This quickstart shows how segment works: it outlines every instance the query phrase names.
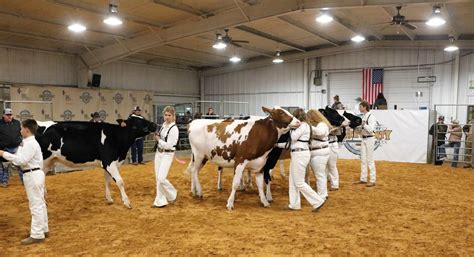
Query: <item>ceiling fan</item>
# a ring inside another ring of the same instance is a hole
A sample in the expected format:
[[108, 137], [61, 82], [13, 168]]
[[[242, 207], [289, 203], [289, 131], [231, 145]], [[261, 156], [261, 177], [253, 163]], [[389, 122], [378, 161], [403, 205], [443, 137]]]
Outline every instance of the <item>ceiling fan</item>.
[[[249, 41], [243, 40], [235, 40], [231, 38], [228, 34], [229, 29], [225, 29], [225, 35], [223, 35], [219, 33], [216, 34], [216, 40], [214, 45], [212, 46], [215, 48], [220, 48], [215, 46], [217, 45], [224, 45], [231, 44], [237, 47], [242, 47], [241, 43], [249, 43]], [[225, 46], [223, 47], [219, 47], [221, 48], [225, 48]]]
[[389, 26], [394, 25], [402, 26], [411, 30], [413, 30], [417, 29], [417, 27], [410, 23], [413, 23], [426, 22], [422, 20], [406, 20], [404, 16], [400, 14], [400, 10], [402, 9], [402, 6], [398, 6], [396, 7], [397, 11], [397, 15], [393, 16], [392, 17], [392, 21], [391, 21]]

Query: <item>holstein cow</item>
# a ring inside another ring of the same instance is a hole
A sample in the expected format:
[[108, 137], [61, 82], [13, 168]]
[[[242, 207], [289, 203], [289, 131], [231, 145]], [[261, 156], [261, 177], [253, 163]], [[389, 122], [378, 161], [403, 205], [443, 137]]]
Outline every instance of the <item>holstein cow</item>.
[[268, 154], [273, 148], [280, 136], [288, 131], [292, 127], [297, 127], [301, 123], [288, 112], [280, 107], [276, 107], [272, 109], [261, 107], [264, 112], [269, 113], [269, 117], [252, 120], [235, 120], [231, 119], [223, 120], [195, 120], [189, 124], [189, 139], [191, 146], [193, 156], [188, 168], [192, 175], [191, 189], [194, 196], [202, 197], [202, 189], [198, 177], [199, 171], [209, 159], [220, 167], [233, 167], [235, 170], [232, 187], [232, 191], [227, 202], [227, 209], [232, 210], [234, 202], [236, 190], [238, 189], [244, 169], [248, 168], [257, 173], [256, 178], [260, 199], [264, 207], [270, 206], [263, 191], [263, 173], [260, 172], [266, 162]]
[[44, 161], [43, 171], [48, 172], [56, 161], [70, 167], [98, 165], [103, 167], [105, 171], [105, 195], [108, 203], [113, 203], [112, 195], [109, 188], [111, 179], [115, 181], [120, 191], [124, 205], [128, 208], [131, 208], [130, 202], [124, 188], [124, 183], [120, 174], [119, 169], [126, 157], [128, 151], [135, 139], [156, 131], [157, 127], [155, 123], [149, 121], [140, 116], [131, 115], [127, 120], [116, 120], [120, 123], [124, 122], [127, 125], [123, 126], [114, 124], [73, 121], [69, 122], [38, 122], [39, 128], [36, 138], [40, 145], [42, 150]]

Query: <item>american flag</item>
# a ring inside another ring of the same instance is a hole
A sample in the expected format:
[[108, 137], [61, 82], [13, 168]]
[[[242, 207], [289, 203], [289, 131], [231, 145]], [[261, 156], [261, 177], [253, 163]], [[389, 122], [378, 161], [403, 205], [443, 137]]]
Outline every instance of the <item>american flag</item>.
[[377, 97], [378, 93], [383, 93], [383, 81], [384, 69], [380, 68], [365, 68], [362, 72], [362, 98], [370, 104], [373, 104]]

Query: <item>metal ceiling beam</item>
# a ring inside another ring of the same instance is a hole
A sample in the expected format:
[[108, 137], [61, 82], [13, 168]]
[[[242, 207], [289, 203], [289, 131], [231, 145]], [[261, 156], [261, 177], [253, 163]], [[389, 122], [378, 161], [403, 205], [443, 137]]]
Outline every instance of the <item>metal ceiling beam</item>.
[[[252, 52], [257, 53], [264, 56], [270, 57], [274, 57], [275, 55], [275, 53], [249, 45], [242, 43], [243, 44], [238, 44], [242, 46], [240, 47], [236, 47], [236, 49], [244, 49]], [[205, 36], [199, 36], [195, 38], [197, 38], [202, 39], [211, 44], [216, 40], [213, 37], [212, 39]]]
[[161, 5], [169, 8], [187, 13], [193, 15], [197, 16], [206, 17], [208, 14], [208, 12], [198, 9], [188, 5], [175, 0], [152, 0], [153, 3]]
[[[416, 36], [415, 32], [403, 26], [399, 25], [399, 29], [411, 40], [415, 40]], [[383, 7], [385, 13], [391, 18], [396, 15], [397, 15], [397, 11], [395, 7], [391, 6], [393, 7]]]
[[[389, 49], [393, 48], [400, 49], [434, 49], [442, 51], [446, 44], [446, 40], [434, 41], [407, 41], [397, 40], [395, 41], [366, 41], [359, 44], [350, 44], [342, 46], [326, 48], [302, 53], [298, 53], [286, 55], [283, 57], [286, 62], [298, 61], [307, 58], [312, 58], [346, 53], [372, 49]], [[232, 72], [240, 70], [252, 69], [272, 65], [271, 59], [267, 58], [268, 59], [244, 63], [236, 65], [228, 65], [220, 68], [206, 69], [201, 73], [205, 76], [209, 76]], [[455, 43], [462, 49], [474, 49], [474, 40], [460, 40]]]
[[[234, 8], [217, 14], [206, 19], [178, 24], [160, 31], [161, 40], [150, 32], [136, 37], [128, 39], [124, 43], [132, 50], [127, 52], [116, 43], [107, 46], [103, 48], [94, 50], [100, 61], [94, 61], [93, 56], [88, 53], [84, 53], [82, 57], [91, 69], [107, 63], [115, 61], [138, 52], [164, 44], [214, 31], [219, 29], [238, 26], [249, 22], [242, 14], [238, 7]], [[242, 6], [242, 9], [248, 17], [250, 21], [255, 21], [284, 15], [300, 11], [302, 9], [330, 7], [335, 8], [340, 8], [361, 7], [361, 0], [310, 0], [300, 1], [278, 0], [261, 0], [259, 3], [251, 6]], [[366, 0], [365, 6], [370, 6], [403, 5], [414, 4], [462, 2], [467, 2], [471, 0]]]
[[360, 34], [366, 37], [370, 35], [374, 37], [378, 40], [383, 40], [383, 35], [379, 33], [368, 28], [368, 24], [361, 23], [360, 21], [356, 21], [352, 18], [352, 14], [349, 11], [341, 9], [339, 10], [332, 10], [331, 14], [334, 20], [335, 21], [349, 30], [355, 34]]
[[99, 48], [103, 47], [103, 45], [78, 41], [73, 41], [71, 40], [54, 38], [41, 35], [34, 34], [10, 30], [6, 30], [0, 29], [0, 33], [4, 33], [9, 34], [32, 38], [58, 42], [72, 44], [80, 46], [86, 46], [90, 47]]
[[298, 45], [281, 38], [272, 35], [267, 33], [244, 25], [242, 25], [235, 27], [238, 29], [245, 32], [264, 38], [268, 39], [273, 41], [287, 46], [293, 49], [297, 50], [301, 52], [305, 52], [306, 51], [304, 46]]
[[341, 43], [336, 40], [324, 35], [323, 35], [314, 29], [307, 25], [290, 17], [291, 16], [282, 16], [278, 18], [293, 26], [299, 29], [309, 33], [316, 37], [325, 41], [335, 46], [339, 46]]

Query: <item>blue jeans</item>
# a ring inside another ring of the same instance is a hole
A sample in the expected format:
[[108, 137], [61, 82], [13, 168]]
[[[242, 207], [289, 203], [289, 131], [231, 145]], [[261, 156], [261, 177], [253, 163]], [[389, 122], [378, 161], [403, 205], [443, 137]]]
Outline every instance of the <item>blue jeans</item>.
[[[439, 147], [440, 157], [444, 157], [446, 156], [445, 152], [445, 148], [448, 147], [453, 147], [454, 149], [453, 160], [451, 164], [452, 167], [457, 167], [458, 160], [459, 158], [459, 154], [461, 143], [459, 142], [449, 142], [451, 143], [443, 144], [443, 145]], [[444, 154], [441, 154], [442, 153]]]
[[[8, 183], [9, 179], [9, 172], [8, 168], [3, 165], [3, 161], [4, 160], [0, 161], [0, 183]], [[16, 148], [5, 148], [4, 151], [14, 154], [17, 151], [18, 147], [14, 147]], [[21, 171], [19, 171], [19, 174], [21, 182], [23, 182], [23, 175]]]
[[131, 148], [132, 162], [135, 163], [142, 163], [143, 161], [143, 154], [144, 142], [144, 138], [138, 138], [140, 139], [136, 139], [134, 143], [132, 144]]

